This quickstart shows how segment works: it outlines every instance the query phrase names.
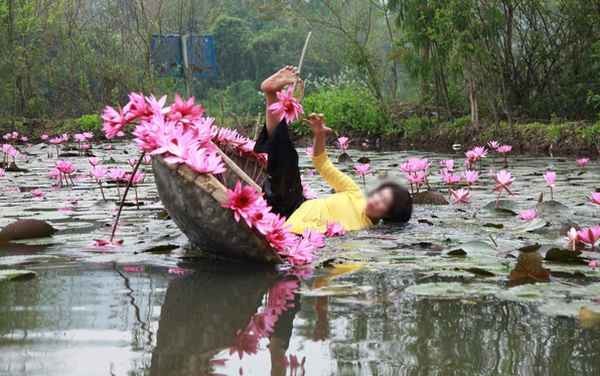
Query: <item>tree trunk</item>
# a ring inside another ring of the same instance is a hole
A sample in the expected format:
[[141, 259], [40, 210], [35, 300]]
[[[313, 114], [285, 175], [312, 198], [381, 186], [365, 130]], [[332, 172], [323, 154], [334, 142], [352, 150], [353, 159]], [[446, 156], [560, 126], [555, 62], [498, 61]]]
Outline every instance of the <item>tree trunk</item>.
[[475, 81], [470, 77], [467, 82], [469, 97], [470, 106], [471, 120], [472, 126], [478, 131], [480, 127], [479, 114], [479, 110], [476, 89]]

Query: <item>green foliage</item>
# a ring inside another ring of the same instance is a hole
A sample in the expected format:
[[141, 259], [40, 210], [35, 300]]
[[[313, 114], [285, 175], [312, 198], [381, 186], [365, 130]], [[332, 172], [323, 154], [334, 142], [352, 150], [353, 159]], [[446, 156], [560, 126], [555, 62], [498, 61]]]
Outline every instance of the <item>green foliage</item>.
[[102, 127], [102, 123], [100, 115], [96, 114], [89, 114], [87, 115], [82, 115], [77, 121], [80, 131], [99, 132]]
[[[388, 120], [380, 108], [376, 98], [365, 88], [361, 86], [345, 86], [347, 87], [328, 88], [324, 88], [306, 96], [303, 103], [304, 107], [306, 113], [316, 112], [325, 114], [327, 124], [340, 134], [347, 133], [373, 134], [383, 131], [389, 124]], [[307, 127], [298, 127], [297, 130], [301, 133], [307, 133]]]
[[426, 117], [421, 117], [415, 116], [409, 118], [402, 122], [402, 126], [404, 130], [404, 134], [407, 139], [412, 140], [416, 140], [424, 136], [428, 135], [431, 130], [433, 124], [430, 119]]

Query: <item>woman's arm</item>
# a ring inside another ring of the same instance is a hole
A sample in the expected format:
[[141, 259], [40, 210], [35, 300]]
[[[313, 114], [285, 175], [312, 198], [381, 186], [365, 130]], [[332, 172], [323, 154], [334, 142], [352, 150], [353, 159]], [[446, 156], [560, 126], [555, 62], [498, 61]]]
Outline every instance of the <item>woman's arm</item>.
[[322, 114], [312, 114], [308, 116], [307, 121], [311, 128], [313, 133], [313, 163], [316, 169], [325, 180], [336, 192], [353, 191], [359, 191], [360, 187], [348, 176], [335, 167], [326, 154], [325, 148], [327, 135], [333, 131], [325, 126], [324, 119]]

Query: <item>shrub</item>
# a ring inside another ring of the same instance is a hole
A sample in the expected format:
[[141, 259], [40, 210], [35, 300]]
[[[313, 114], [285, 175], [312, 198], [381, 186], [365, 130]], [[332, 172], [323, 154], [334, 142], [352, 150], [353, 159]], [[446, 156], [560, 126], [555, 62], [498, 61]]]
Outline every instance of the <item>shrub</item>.
[[88, 114], [86, 115], [82, 115], [78, 120], [77, 118], [77, 123], [81, 131], [98, 132], [102, 129], [102, 123], [100, 115], [96, 114]]
[[[352, 86], [323, 88], [306, 96], [303, 103], [306, 114], [313, 112], [324, 114], [328, 125], [334, 129], [339, 133], [347, 133], [351, 132], [365, 134], [371, 134], [381, 132], [389, 128], [389, 123], [376, 98], [372, 96], [366, 88], [358, 85], [350, 85]], [[296, 131], [301, 134], [308, 134], [308, 127], [295, 127]]]

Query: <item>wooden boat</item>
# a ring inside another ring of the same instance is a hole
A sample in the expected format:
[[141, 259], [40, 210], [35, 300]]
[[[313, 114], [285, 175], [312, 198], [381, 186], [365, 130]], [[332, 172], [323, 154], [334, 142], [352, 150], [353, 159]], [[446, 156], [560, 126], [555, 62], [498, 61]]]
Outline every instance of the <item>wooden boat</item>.
[[238, 180], [251, 185], [259, 190], [267, 175], [259, 161], [242, 157], [232, 149], [218, 150], [227, 168], [226, 172], [217, 176], [210, 174], [198, 174], [185, 165], [168, 165], [160, 155], [153, 158], [153, 168], [157, 187], [160, 198], [169, 215], [187, 237], [194, 247], [214, 255], [218, 258], [246, 260], [272, 264], [282, 263], [282, 259], [278, 254], [259, 233], [248, 227], [244, 221], [236, 222], [231, 211], [222, 207], [227, 198], [227, 188], [232, 188]]

